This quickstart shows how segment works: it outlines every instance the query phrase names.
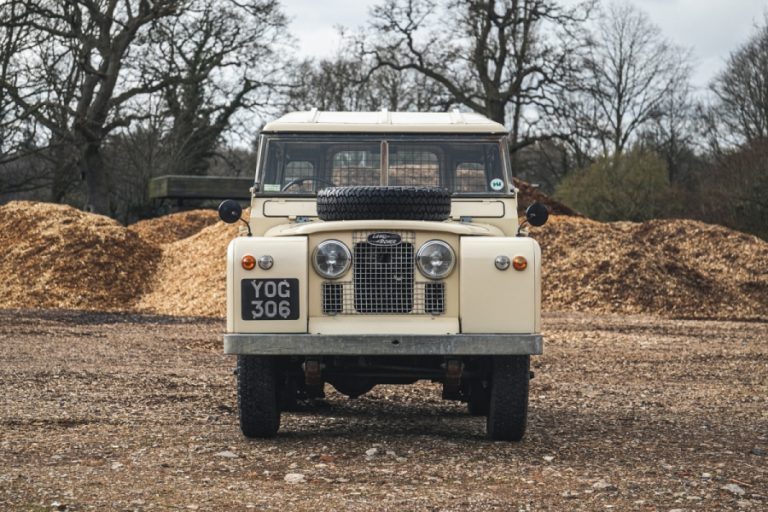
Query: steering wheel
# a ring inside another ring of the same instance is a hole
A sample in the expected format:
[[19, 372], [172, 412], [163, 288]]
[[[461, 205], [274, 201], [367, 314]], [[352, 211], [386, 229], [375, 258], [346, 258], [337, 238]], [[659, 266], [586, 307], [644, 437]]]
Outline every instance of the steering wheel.
[[332, 182], [323, 178], [315, 177], [305, 177], [303, 178], [296, 178], [292, 180], [287, 183], [281, 188], [281, 192], [287, 190], [293, 186], [302, 184], [306, 181], [312, 181], [322, 183], [332, 187], [337, 186]]

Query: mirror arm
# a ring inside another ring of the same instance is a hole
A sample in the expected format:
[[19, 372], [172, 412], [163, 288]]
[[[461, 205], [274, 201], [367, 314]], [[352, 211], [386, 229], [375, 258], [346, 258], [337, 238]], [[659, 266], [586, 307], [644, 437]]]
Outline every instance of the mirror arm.
[[244, 219], [241, 217], [239, 220], [245, 224], [247, 228], [247, 236], [251, 238], [252, 234], [249, 222]]
[[526, 231], [526, 233], [522, 232], [529, 224], [528, 220], [524, 217], [521, 222], [520, 221], [516, 235], [517, 236], [519, 237], [524, 236], [528, 236]]

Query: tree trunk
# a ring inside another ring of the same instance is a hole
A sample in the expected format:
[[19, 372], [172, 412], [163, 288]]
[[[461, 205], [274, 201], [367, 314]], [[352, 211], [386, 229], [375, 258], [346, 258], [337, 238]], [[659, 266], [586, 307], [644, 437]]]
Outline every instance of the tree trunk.
[[487, 114], [490, 119], [503, 125], [505, 122], [505, 103], [500, 100], [489, 99], [486, 104]]
[[80, 163], [81, 174], [86, 182], [86, 201], [85, 210], [104, 215], [110, 215], [109, 182], [98, 142], [91, 143], [86, 143], [82, 152]]

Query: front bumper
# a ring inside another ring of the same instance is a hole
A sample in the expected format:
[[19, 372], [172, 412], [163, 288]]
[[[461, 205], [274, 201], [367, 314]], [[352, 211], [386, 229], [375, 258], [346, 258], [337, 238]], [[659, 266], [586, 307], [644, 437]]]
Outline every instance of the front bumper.
[[258, 355], [296, 355], [313, 356], [336, 355], [490, 355], [537, 355], [543, 353], [543, 337], [539, 334], [465, 334], [443, 335], [330, 335], [308, 334], [224, 334], [224, 353], [229, 354]]

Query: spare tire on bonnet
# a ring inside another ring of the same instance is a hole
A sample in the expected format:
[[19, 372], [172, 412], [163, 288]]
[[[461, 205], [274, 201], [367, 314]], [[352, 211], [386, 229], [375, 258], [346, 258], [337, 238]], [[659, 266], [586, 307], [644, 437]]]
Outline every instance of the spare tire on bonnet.
[[450, 193], [447, 189], [432, 187], [406, 187], [352, 186], [350, 187], [331, 187], [320, 190], [317, 195], [317, 212], [320, 219], [328, 221], [343, 220], [375, 220], [379, 219], [444, 221], [449, 218], [451, 209]]

